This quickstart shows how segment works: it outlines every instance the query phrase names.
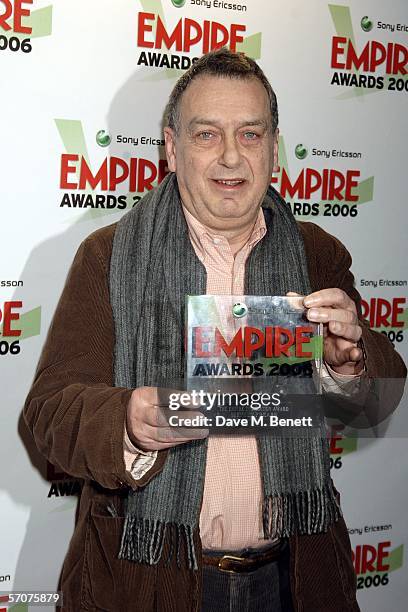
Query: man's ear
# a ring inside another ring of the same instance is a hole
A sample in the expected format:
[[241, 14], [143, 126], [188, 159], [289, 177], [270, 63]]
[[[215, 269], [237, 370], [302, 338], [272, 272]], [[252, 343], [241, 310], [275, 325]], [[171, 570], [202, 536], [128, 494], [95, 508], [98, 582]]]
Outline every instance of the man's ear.
[[167, 162], [168, 169], [172, 172], [176, 172], [176, 152], [175, 137], [175, 133], [173, 129], [169, 127], [165, 127], [164, 130], [165, 147]]
[[278, 153], [279, 149], [279, 129], [277, 128], [274, 135], [273, 148], [273, 161], [274, 159], [273, 168], [273, 172], [279, 172], [280, 170], [279, 161], [279, 157]]

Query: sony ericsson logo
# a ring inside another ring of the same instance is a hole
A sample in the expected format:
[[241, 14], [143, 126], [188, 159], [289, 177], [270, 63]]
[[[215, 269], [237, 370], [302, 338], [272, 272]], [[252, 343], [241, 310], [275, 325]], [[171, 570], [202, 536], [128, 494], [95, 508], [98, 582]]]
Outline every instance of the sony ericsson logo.
[[295, 156], [300, 160], [302, 160], [306, 158], [308, 153], [308, 149], [302, 144], [298, 144], [295, 148]]
[[96, 135], [96, 141], [99, 146], [104, 147], [108, 146], [111, 142], [111, 136], [104, 130], [99, 130]]
[[367, 16], [364, 16], [361, 20], [360, 24], [363, 31], [367, 32], [371, 31], [373, 27], [373, 23], [371, 19]]
[[186, 1], [187, 0], [171, 0], [172, 4], [177, 8], [180, 8], [184, 6]]
[[237, 318], [241, 318], [245, 316], [248, 312], [248, 307], [243, 303], [237, 303], [233, 305], [232, 312], [234, 317]]

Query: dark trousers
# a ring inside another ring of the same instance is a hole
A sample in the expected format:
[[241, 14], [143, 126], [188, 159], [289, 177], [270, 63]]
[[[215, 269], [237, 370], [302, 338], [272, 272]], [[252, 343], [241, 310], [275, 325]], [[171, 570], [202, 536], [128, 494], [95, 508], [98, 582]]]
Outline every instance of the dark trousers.
[[203, 565], [203, 588], [201, 612], [293, 612], [289, 578], [289, 547], [287, 543], [279, 559], [269, 563], [252, 572], [238, 573], [229, 573], [208, 565]]

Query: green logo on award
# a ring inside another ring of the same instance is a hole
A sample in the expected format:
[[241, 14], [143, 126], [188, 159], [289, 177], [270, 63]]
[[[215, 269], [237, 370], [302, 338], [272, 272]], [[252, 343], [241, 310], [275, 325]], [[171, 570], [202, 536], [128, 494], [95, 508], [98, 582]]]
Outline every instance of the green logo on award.
[[171, 0], [173, 5], [177, 8], [182, 8], [180, 7], [184, 6], [186, 0]]
[[233, 305], [232, 312], [234, 317], [239, 318], [240, 318], [246, 315], [248, 311], [248, 309], [246, 305], [242, 303], [237, 303]]

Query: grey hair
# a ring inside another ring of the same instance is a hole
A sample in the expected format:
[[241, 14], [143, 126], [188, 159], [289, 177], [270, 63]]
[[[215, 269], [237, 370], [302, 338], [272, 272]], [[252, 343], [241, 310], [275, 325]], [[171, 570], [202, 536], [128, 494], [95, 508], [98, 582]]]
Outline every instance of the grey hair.
[[268, 95], [271, 114], [272, 133], [275, 134], [278, 124], [278, 109], [276, 96], [267, 78], [262, 70], [254, 60], [246, 56], [242, 53], [233, 52], [224, 47], [208, 53], [202, 56], [195, 62], [190, 67], [179, 79], [176, 83], [170, 95], [165, 111], [164, 120], [164, 124], [174, 130], [176, 134], [179, 134], [180, 128], [180, 103], [183, 94], [192, 81], [198, 77], [203, 75], [207, 75], [230, 78], [245, 79], [256, 78], [262, 83]]

